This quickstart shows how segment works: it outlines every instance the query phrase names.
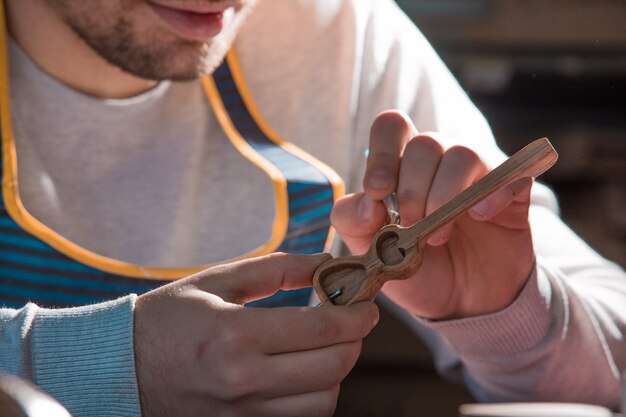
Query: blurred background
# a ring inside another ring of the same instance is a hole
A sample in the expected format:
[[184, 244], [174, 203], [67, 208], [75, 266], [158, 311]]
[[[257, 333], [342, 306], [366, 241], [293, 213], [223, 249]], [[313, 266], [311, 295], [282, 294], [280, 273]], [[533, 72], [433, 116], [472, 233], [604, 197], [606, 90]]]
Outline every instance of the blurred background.
[[[436, 49], [475, 103], [487, 118], [501, 147], [510, 154], [535, 138], [547, 136], [560, 154], [558, 164], [540, 178], [558, 195], [564, 220], [595, 249], [609, 259], [626, 267], [626, 0], [397, 0], [398, 5], [411, 17]], [[456, 417], [459, 403], [474, 401], [465, 390], [438, 377], [431, 363], [429, 353], [413, 335], [388, 313], [383, 313], [380, 324], [364, 343], [364, 351], [355, 369], [343, 384], [336, 416]]]

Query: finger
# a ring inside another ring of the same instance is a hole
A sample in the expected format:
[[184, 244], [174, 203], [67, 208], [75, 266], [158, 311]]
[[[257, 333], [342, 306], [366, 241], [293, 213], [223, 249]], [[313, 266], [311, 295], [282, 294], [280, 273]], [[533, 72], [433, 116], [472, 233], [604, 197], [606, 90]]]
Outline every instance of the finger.
[[388, 111], [382, 113], [374, 120], [370, 132], [369, 152], [363, 184], [365, 192], [369, 197], [375, 200], [380, 200], [395, 191], [397, 186], [397, 180], [402, 152], [406, 143], [417, 134], [417, 130], [408, 117], [399, 111]]
[[398, 182], [397, 197], [403, 226], [412, 225], [424, 217], [427, 199], [431, 186], [434, 177], [444, 152], [442, 145], [430, 135], [420, 134], [409, 141], [403, 153]]
[[364, 193], [357, 193], [344, 196], [336, 202], [331, 213], [331, 223], [334, 228], [353, 254], [357, 254], [364, 253], [368, 248], [374, 236], [385, 223], [387, 212], [382, 202], [373, 200]]
[[275, 397], [324, 390], [336, 385], [344, 379], [354, 366], [361, 351], [362, 340], [329, 346], [324, 348], [283, 354], [273, 355], [267, 363], [269, 367], [269, 375], [263, 380], [264, 386], [260, 387], [261, 392], [268, 397]]
[[300, 351], [320, 348], [340, 343], [350, 342], [364, 338], [378, 322], [379, 314], [376, 304], [372, 302], [363, 302], [348, 306], [338, 306], [322, 308], [309, 307], [305, 308], [290, 307], [269, 309], [256, 308], [243, 311], [247, 316], [241, 321], [250, 325], [250, 331], [255, 333], [255, 343], [263, 353], [273, 354]]
[[244, 260], [211, 268], [198, 274], [193, 277], [194, 284], [201, 290], [217, 295], [226, 301], [240, 304], [269, 296], [280, 290], [286, 290], [307, 287], [312, 285], [312, 277], [317, 267], [325, 261], [331, 258], [330, 254], [299, 255], [280, 253], [275, 253], [266, 256]]
[[509, 184], [481, 201], [474, 206], [468, 212], [473, 219], [481, 221], [491, 221], [499, 225], [511, 228], [518, 228], [527, 227], [528, 210], [530, 203], [530, 198], [533, 181], [533, 178], [523, 178]]
[[326, 390], [281, 397], [268, 400], [261, 405], [257, 415], [263, 415], [275, 417], [290, 417], [294, 416], [307, 417], [321, 417], [325, 416], [330, 417], [334, 414], [339, 393], [339, 384]]
[[[426, 216], [440, 207], [485, 174], [488, 170], [485, 164], [472, 150], [461, 146], [456, 146], [447, 150], [444, 154], [439, 165], [430, 190], [426, 206]], [[452, 232], [454, 225], [454, 221], [440, 228], [429, 238], [427, 243], [434, 246], [442, 245], [447, 242]]]

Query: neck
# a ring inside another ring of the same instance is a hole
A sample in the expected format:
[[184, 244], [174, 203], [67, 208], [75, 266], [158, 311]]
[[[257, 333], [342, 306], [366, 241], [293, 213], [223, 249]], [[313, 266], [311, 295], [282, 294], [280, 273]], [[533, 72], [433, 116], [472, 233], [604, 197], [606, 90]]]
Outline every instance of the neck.
[[30, 58], [45, 72], [70, 87], [85, 94], [102, 98], [122, 98], [131, 97], [153, 88], [157, 82], [140, 78], [127, 73], [104, 60], [92, 49], [67, 25], [61, 19], [45, 2], [36, 0], [6, 0], [8, 30], [15, 40]]

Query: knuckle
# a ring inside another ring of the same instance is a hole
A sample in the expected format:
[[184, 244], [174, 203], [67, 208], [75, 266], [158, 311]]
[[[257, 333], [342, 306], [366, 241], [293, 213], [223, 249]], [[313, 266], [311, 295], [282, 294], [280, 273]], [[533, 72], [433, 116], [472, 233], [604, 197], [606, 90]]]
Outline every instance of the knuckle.
[[423, 153], [442, 155], [444, 151], [443, 145], [431, 134], [426, 133], [424, 134], [420, 134], [416, 136], [409, 141], [406, 146], [407, 150]]
[[372, 329], [377, 321], [379, 317], [379, 313], [378, 308], [376, 304], [372, 302], [366, 303], [360, 303], [358, 315], [354, 319], [354, 323], [351, 324], [350, 328], [357, 329], [358, 333], [356, 333], [360, 338], [364, 337], [369, 334]]
[[378, 133], [385, 134], [391, 131], [408, 131], [410, 128], [410, 122], [408, 116], [401, 112], [396, 110], [389, 110], [381, 113], [375, 118], [372, 124], [371, 131], [374, 135]]
[[335, 321], [330, 318], [325, 320], [321, 320], [316, 324], [314, 332], [320, 340], [333, 341], [337, 339], [341, 332], [339, 326]]
[[244, 397], [250, 393], [251, 389], [249, 370], [242, 366], [241, 365], [233, 364], [234, 365], [221, 367], [221, 371], [213, 378], [212, 391], [215, 397], [224, 402], [231, 402], [236, 401]]
[[464, 146], [456, 145], [447, 150], [445, 154], [448, 159], [453, 163], [473, 164], [481, 160], [480, 159], [479, 156], [472, 150]]
[[413, 209], [418, 206], [423, 202], [425, 198], [424, 194], [418, 192], [417, 190], [409, 188], [402, 188], [397, 191], [397, 197], [398, 203], [402, 209], [402, 207], [409, 209]]
[[289, 256], [284, 252], [273, 252], [264, 256], [269, 260], [275, 261], [279, 261]]
[[243, 330], [237, 326], [225, 325], [220, 327], [213, 335], [214, 343], [226, 352], [237, 352], [247, 345], [246, 335]]
[[379, 170], [388, 169], [396, 164], [399, 159], [399, 155], [390, 150], [378, 150], [380, 151], [370, 153], [368, 157], [368, 165], [367, 167], [369, 171], [375, 171]]

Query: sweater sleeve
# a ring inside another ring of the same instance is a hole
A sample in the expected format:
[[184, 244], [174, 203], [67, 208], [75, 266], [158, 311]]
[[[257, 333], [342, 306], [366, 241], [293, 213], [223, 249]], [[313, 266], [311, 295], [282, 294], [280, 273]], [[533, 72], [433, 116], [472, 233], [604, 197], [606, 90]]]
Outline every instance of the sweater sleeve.
[[534, 228], [541, 230], [535, 240], [545, 239], [552, 248], [546, 248], [546, 243], [537, 243], [537, 266], [520, 295], [510, 306], [494, 314], [464, 319], [434, 322], [416, 319], [444, 340], [459, 357], [466, 382], [477, 398], [483, 401], [562, 401], [598, 404], [618, 409], [620, 396], [620, 372], [625, 368], [626, 352], [623, 343], [623, 335], [626, 330], [626, 311], [620, 307], [626, 303], [626, 276], [621, 268], [603, 259], [545, 209], [534, 207], [532, 216]]
[[134, 363], [133, 338], [133, 312], [136, 296], [131, 295], [110, 302], [68, 309], [44, 309], [30, 304], [18, 310], [0, 309], [0, 331], [2, 336], [0, 350], [0, 370], [32, 380], [41, 389], [63, 404], [75, 417], [88, 416], [141, 416]]
[[[433, 350], [438, 367], [445, 374], [460, 376], [480, 401], [572, 401], [598, 404], [617, 409], [620, 396], [619, 375], [626, 367], [626, 346], [623, 341], [626, 324], [626, 274], [623, 269], [601, 257], [560, 220], [555, 196], [543, 185], [535, 184], [530, 215], [536, 255], [536, 268], [518, 299], [506, 309], [494, 314], [460, 320], [432, 322], [413, 317], [407, 319]], [[378, 111], [398, 107], [411, 116], [419, 130], [442, 132], [451, 142], [443, 145], [462, 144], [475, 150], [493, 167], [505, 156], [498, 148], [488, 125], [424, 38], [392, 1], [372, 1], [372, 10], [364, 34], [359, 106], [361, 123], [365, 127]], [[364, 129], [359, 135], [368, 137]]]

